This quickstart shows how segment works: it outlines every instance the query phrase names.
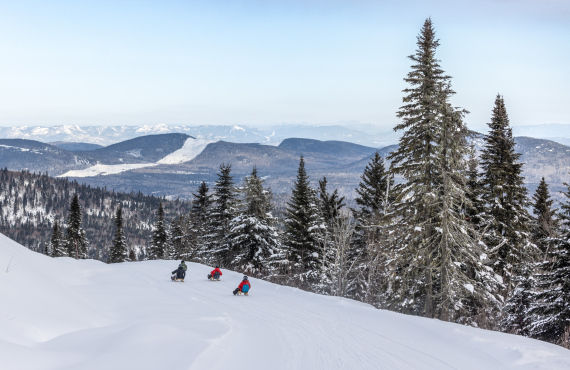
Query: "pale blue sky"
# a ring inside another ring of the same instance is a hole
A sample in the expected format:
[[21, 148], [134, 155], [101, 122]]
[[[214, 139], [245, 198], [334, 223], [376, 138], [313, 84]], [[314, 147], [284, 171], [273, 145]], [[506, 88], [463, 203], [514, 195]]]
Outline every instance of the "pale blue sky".
[[452, 77], [456, 95], [454, 102], [472, 112], [466, 119], [472, 128], [480, 128], [488, 121], [495, 95], [503, 93], [513, 125], [570, 122], [570, 0], [393, 1], [34, 1], [0, 2], [0, 125], [37, 124], [152, 124], [157, 123], [212, 124], [342, 123], [351, 122], [370, 123], [389, 128], [396, 122], [395, 113], [401, 103], [403, 78], [409, 69], [408, 55], [415, 50], [415, 38], [425, 18], [431, 16], [442, 45], [438, 52], [444, 68]]

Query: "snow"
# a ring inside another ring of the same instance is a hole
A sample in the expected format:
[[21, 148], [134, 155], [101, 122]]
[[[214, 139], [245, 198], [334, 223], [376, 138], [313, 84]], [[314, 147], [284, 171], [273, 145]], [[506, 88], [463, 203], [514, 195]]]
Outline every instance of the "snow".
[[471, 284], [468, 283], [464, 284], [465, 290], [466, 288], [469, 292], [474, 293], [474, 286]]
[[181, 148], [171, 153], [157, 162], [160, 164], [177, 164], [186, 162], [191, 160], [201, 153], [208, 144], [213, 142], [212, 140], [188, 138], [185, 142]]
[[117, 174], [126, 171], [142, 168], [156, 166], [156, 163], [148, 163], [126, 164], [107, 165], [98, 163], [98, 164], [92, 166], [82, 170], [70, 170], [56, 177], [85, 177]]
[[210, 267], [190, 263], [186, 283], [172, 283], [168, 275], [177, 265], [176, 261], [150, 261], [109, 265], [90, 260], [53, 259], [30, 251], [0, 234], [0, 368], [5, 369], [33, 370], [66, 369], [173, 369], [248, 369], [394, 369], [570, 369], [570, 351], [554, 345], [521, 337], [380, 310], [352, 300], [317, 295], [253, 279], [250, 296], [233, 296], [231, 292], [241, 279], [241, 274], [225, 271], [220, 283], [206, 280]]
[[[70, 170], [56, 177], [85, 177], [111, 175], [131, 170], [156, 166], [162, 164], [177, 164], [186, 162], [191, 160], [201, 153], [206, 146], [213, 141], [209, 140], [201, 139], [188, 138], [181, 148], [167, 155], [155, 163], [140, 163], [130, 164], [128, 163], [112, 165], [108, 165], [99, 163], [85, 169], [79, 170]], [[134, 157], [141, 157], [141, 149], [137, 149], [126, 153]]]

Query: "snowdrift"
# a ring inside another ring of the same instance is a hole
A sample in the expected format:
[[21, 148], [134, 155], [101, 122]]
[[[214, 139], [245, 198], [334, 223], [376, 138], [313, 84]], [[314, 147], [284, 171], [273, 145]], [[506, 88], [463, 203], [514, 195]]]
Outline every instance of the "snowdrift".
[[233, 296], [231, 292], [241, 279], [241, 274], [225, 271], [220, 283], [205, 280], [210, 267], [191, 263], [185, 283], [171, 283], [169, 274], [178, 264], [173, 261], [153, 261], [108, 265], [92, 260], [77, 261], [66, 258], [53, 259], [30, 251], [0, 234], [0, 368], [5, 370], [44, 369], [153, 369], [360, 369], [570, 369], [570, 351], [554, 345], [530, 339], [375, 309], [365, 304], [341, 298], [321, 296], [253, 279], [250, 296]]

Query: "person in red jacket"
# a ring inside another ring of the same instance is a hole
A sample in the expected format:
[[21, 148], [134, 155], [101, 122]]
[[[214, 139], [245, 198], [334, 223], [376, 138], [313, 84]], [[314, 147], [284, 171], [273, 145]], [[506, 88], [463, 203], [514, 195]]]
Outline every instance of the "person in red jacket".
[[238, 294], [240, 292], [245, 293], [243, 294], [247, 295], [249, 290], [250, 290], [251, 286], [247, 276], [244, 276], [242, 281], [239, 285], [233, 292], [234, 295]]
[[216, 266], [214, 270], [212, 270], [208, 277], [209, 280], [219, 280], [222, 275], [222, 271], [220, 270], [219, 266]]

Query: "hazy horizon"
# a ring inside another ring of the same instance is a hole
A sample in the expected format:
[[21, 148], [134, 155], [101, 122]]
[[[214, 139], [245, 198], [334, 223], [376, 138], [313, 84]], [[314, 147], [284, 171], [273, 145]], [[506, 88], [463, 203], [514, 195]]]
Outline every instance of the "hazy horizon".
[[559, 0], [485, 1], [476, 2], [443, 0], [430, 2], [318, 1], [265, 2], [259, 1], [214, 1], [206, 3], [177, 1], [153, 2], [110, 2], [84, 3], [23, 1], [3, 5], [0, 15], [0, 28], [4, 36], [0, 41], [4, 56], [0, 61], [0, 126], [52, 126], [64, 124], [90, 126], [178, 124], [183, 125], [243, 125], [251, 127], [286, 124], [327, 125], [371, 125], [390, 131], [397, 121], [396, 112], [401, 103], [404, 76], [410, 69], [409, 55], [416, 49], [416, 37], [425, 18], [431, 17], [441, 44], [437, 52], [443, 68], [451, 77], [456, 94], [452, 102], [472, 112], [466, 118], [468, 127], [482, 131], [489, 120], [496, 93], [504, 95], [512, 126], [517, 127], [550, 124], [570, 124], [570, 47], [570, 3]]

